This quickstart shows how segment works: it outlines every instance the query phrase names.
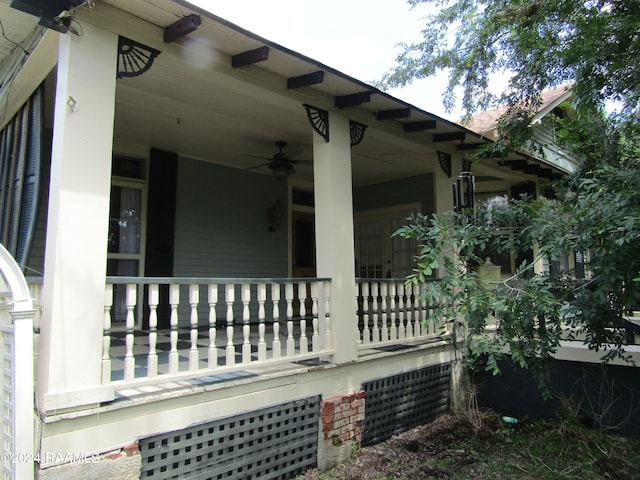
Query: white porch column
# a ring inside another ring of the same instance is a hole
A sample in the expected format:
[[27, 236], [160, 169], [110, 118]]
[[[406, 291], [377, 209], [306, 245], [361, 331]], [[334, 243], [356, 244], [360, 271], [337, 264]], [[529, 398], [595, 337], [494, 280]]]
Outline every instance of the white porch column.
[[82, 36], [68, 34], [60, 36], [56, 94], [44, 279], [42, 294], [43, 313], [41, 327], [37, 393], [39, 406], [42, 410], [64, 409], [111, 399], [112, 393], [101, 389], [101, 347], [106, 264], [109, 204], [117, 58], [117, 35], [84, 23]]
[[314, 133], [314, 185], [317, 271], [318, 277], [331, 277], [331, 314], [335, 352], [334, 361], [340, 363], [352, 361], [357, 357], [357, 341], [355, 271], [351, 155], [349, 119], [337, 113], [329, 112], [329, 125], [330, 143]]

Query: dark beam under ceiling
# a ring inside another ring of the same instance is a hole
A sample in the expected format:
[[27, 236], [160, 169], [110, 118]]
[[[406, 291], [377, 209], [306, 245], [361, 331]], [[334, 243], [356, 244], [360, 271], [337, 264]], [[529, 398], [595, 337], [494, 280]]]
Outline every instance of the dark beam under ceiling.
[[341, 109], [349, 107], [357, 106], [361, 104], [370, 102], [371, 92], [367, 91], [357, 93], [335, 97], [335, 106]]
[[269, 55], [269, 47], [265, 46], [256, 49], [243, 52], [232, 56], [232, 68], [238, 68], [262, 61], [267, 60]]
[[467, 137], [465, 132], [449, 132], [451, 133], [433, 134], [433, 142], [443, 142], [450, 141], [463, 140]]
[[298, 76], [288, 78], [287, 83], [287, 89], [295, 89], [316, 84], [322, 83], [324, 80], [324, 71], [318, 71]]
[[395, 109], [381, 110], [376, 113], [376, 118], [379, 120], [383, 120], [401, 118], [409, 118], [411, 114], [411, 108], [398, 108], [400, 109]]
[[436, 128], [436, 120], [426, 120], [428, 121], [423, 121], [409, 122], [403, 123], [403, 128], [405, 132], [414, 132], [428, 130]]

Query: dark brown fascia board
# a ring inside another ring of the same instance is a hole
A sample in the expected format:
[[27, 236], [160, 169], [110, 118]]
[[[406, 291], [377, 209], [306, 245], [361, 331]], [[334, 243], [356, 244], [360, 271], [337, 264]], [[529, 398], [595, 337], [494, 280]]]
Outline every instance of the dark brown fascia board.
[[324, 71], [320, 70], [318, 71], [294, 77], [288, 78], [287, 83], [287, 89], [295, 89], [307, 86], [318, 84], [324, 82]]
[[361, 105], [361, 104], [370, 102], [371, 92], [369, 91], [362, 92], [346, 95], [335, 97], [335, 106], [341, 109]]
[[420, 131], [429, 130], [436, 128], [436, 120], [427, 120], [425, 121], [407, 122], [402, 124], [405, 132], [416, 132]]
[[231, 56], [232, 64], [232, 68], [239, 68], [262, 61], [267, 60], [269, 55], [269, 47], [263, 46], [256, 49], [251, 50], [247, 51]]
[[401, 118], [409, 118], [411, 115], [411, 108], [399, 108], [397, 109], [380, 110], [376, 114], [376, 118], [379, 120], [383, 120]]

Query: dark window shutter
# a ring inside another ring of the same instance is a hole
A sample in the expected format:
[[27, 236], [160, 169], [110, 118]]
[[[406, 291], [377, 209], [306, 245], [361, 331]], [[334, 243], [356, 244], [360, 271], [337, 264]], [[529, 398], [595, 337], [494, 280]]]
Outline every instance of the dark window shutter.
[[26, 263], [35, 229], [40, 183], [40, 174], [42, 151], [42, 88], [39, 88], [5, 128], [0, 136], [0, 212], [0, 239], [15, 258], [18, 263], [22, 265]]
[[[151, 149], [150, 156], [148, 191], [147, 224], [147, 234], [145, 260], [145, 276], [151, 276], [168, 277], [173, 275], [173, 269], [176, 203], [177, 171], [178, 158], [177, 154], [157, 149]], [[160, 304], [157, 311], [159, 328], [169, 328], [168, 288], [165, 284], [160, 287]], [[148, 318], [145, 313], [145, 324]]]

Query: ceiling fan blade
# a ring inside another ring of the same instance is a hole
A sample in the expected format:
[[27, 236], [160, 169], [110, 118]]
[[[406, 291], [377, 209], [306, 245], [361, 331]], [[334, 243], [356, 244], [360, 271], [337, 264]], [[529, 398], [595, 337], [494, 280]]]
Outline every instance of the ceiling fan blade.
[[245, 154], [241, 154], [241, 156], [246, 157], [253, 158], [257, 158], [269, 161], [273, 160], [271, 159], [273, 158], [259, 155]]
[[[245, 168], [244, 170], [252, 170], [267, 166], [272, 162], [266, 162], [268, 163], [264, 163], [257, 165]], [[263, 157], [258, 157], [261, 158]]]

